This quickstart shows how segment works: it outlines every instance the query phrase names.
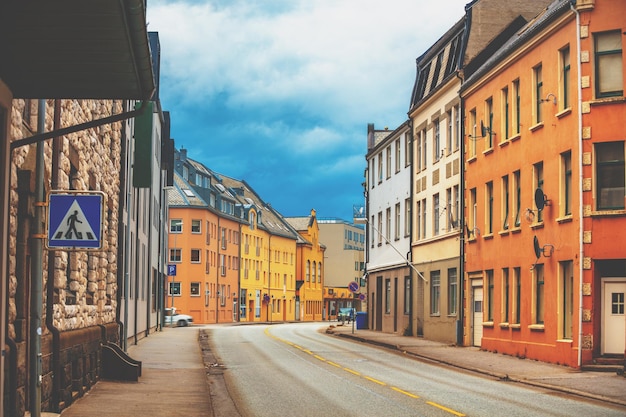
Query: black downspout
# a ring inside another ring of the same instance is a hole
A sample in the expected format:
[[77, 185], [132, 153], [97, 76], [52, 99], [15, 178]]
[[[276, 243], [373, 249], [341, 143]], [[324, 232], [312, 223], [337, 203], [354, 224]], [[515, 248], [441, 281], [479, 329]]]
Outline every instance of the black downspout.
[[[464, 185], [465, 177], [465, 165], [464, 161], [465, 155], [464, 102], [463, 98], [460, 96], [459, 110], [461, 115], [459, 119], [461, 125], [460, 130], [461, 139], [460, 144], [461, 148], [460, 153], [461, 162], [459, 190], [462, 197], [459, 198], [460, 211], [457, 215], [459, 219], [459, 224], [460, 228], [459, 235], [460, 248], [459, 271], [459, 294], [458, 302], [457, 346], [464, 346], [464, 337], [465, 322], [464, 307], [465, 285], [465, 270], [464, 266], [465, 246], [465, 235], [463, 231], [465, 230], [465, 189]], [[463, 79], [457, 70], [457, 76], [463, 83]]]
[[[138, 331], [138, 308], [139, 296], [138, 298], [139, 290], [139, 280], [140, 256], [140, 251], [139, 226], [139, 217], [140, 213], [139, 206], [139, 194], [135, 192], [135, 203], [134, 207], [136, 208], [135, 227], [135, 255], [136, 259], [135, 266], [135, 282], [134, 301], [133, 303], [134, 307], [133, 336], [135, 345], [139, 344], [138, 343], [137, 337]], [[128, 293], [130, 297], [130, 292], [128, 292]]]
[[[123, 237], [124, 244], [118, 244], [117, 259], [122, 259], [124, 262], [121, 269], [118, 263], [117, 274], [117, 286], [116, 297], [117, 301], [116, 310], [116, 323], [119, 327], [119, 347], [126, 347], [125, 335], [126, 333], [125, 328], [126, 324], [121, 318], [122, 296], [126, 290], [124, 283], [124, 277], [126, 269], [125, 263], [130, 261], [125, 256], [126, 247], [128, 228], [121, 219], [118, 222], [118, 237]], [[121, 156], [120, 160], [125, 163], [125, 168], [120, 171], [120, 186], [118, 199], [120, 208], [124, 207], [127, 211], [130, 210], [130, 202], [127, 196], [128, 181], [130, 164], [126, 164], [128, 156], [127, 155], [128, 150], [126, 129], [121, 129]], [[124, 108], [127, 108], [127, 102], [124, 102]], [[118, 238], [118, 243], [121, 241]]]
[[[152, 183], [148, 190], [149, 208], [148, 231], [147, 263], [147, 285], [145, 290], [146, 292], [146, 325], [145, 336], [147, 337], [150, 333], [150, 323], [151, 325], [150, 317], [152, 297], [152, 282], [157, 277], [153, 277], [152, 268], [152, 230], [153, 226], [152, 222], [153, 216], [153, 196], [152, 194], [153, 188]], [[156, 172], [160, 172], [160, 170]]]
[[[54, 290], [54, 251], [48, 251], [48, 263], [46, 297], [46, 326], [52, 335], [52, 374], [57, 377], [52, 377], [52, 396], [50, 402], [53, 411], [59, 412], [61, 371], [60, 360], [60, 331], [55, 327], [53, 322]], [[58, 179], [59, 159], [61, 148], [61, 136], [55, 136], [53, 140], [52, 147], [51, 182], [51, 189], [58, 189]], [[56, 131], [60, 125], [61, 102], [58, 98], [54, 104], [54, 131]]]
[[[412, 264], [413, 221], [414, 193], [413, 181], [415, 166], [414, 168], [413, 151], [413, 144], [414, 138], [412, 118], [409, 117], [408, 125], [409, 129], [409, 139], [410, 165], [411, 165], [409, 183], [410, 181], [410, 200], [411, 208], [410, 212], [411, 214], [408, 220], [410, 222], [409, 227], [409, 251], [407, 255], [407, 261]], [[409, 268], [411, 287], [409, 299], [409, 321], [410, 335], [412, 336], [417, 334], [417, 328], [415, 334], [413, 331], [414, 305], [414, 299], [413, 297], [415, 284], [419, 278], [418, 276], [414, 276], [413, 268]]]

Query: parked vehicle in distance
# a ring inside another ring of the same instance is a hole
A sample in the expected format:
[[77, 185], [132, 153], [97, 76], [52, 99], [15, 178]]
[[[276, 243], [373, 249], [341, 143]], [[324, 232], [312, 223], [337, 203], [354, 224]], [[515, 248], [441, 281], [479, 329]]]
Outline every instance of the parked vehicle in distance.
[[174, 324], [178, 327], [184, 327], [188, 326], [193, 323], [193, 319], [191, 316], [177, 313], [175, 306], [170, 308], [165, 308], [165, 316], [164, 314], [165, 321], [165, 325], [170, 325]]
[[354, 321], [354, 308], [340, 308], [337, 316], [337, 320], [343, 322], [347, 321], [349, 324], [353, 319]]

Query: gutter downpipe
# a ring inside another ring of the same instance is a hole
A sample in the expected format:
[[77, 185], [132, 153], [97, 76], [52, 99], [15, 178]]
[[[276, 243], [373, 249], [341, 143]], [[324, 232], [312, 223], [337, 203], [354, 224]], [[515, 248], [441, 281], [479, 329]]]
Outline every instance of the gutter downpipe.
[[[44, 143], [38, 142], [36, 148], [35, 195], [35, 216], [31, 231], [32, 246], [31, 263], [31, 272], [30, 316], [29, 335], [30, 339], [29, 348], [29, 409], [31, 417], [40, 417], [41, 413], [42, 358], [41, 345], [41, 339], [42, 331], [41, 326], [42, 304], [43, 266], [44, 212], [45, 197], [44, 182]], [[37, 128], [38, 132], [44, 132], [45, 126], [46, 100], [40, 99], [38, 103]]]
[[582, 107], [581, 64], [580, 25], [580, 14], [575, 6], [577, 0], [570, 0], [570, 8], [576, 15], [576, 39], [577, 55], [577, 83], [578, 101], [577, 105], [578, 109], [578, 141], [579, 145], [578, 158], [579, 179], [578, 183], [579, 189], [579, 220], [580, 224], [579, 229], [579, 278], [579, 314], [578, 355], [578, 367], [582, 367], [582, 343], [583, 331], [582, 327], [583, 321], [583, 297], [582, 293], [583, 281], [583, 259], [584, 255], [583, 236], [584, 219], [582, 214], [583, 202], [583, 183], [582, 160], [583, 145], [582, 138]]
[[[464, 266], [465, 250], [465, 235], [463, 232], [465, 229], [465, 219], [464, 215], [465, 209], [465, 189], [464, 185], [465, 177], [465, 138], [463, 117], [464, 113], [464, 100], [459, 93], [460, 104], [459, 102], [459, 110], [460, 114], [459, 121], [460, 150], [461, 166], [459, 177], [459, 191], [461, 195], [459, 198], [459, 207], [457, 215], [459, 222], [459, 240], [460, 244], [459, 273], [459, 277], [457, 278], [460, 282], [459, 289], [459, 298], [457, 302], [459, 328], [457, 328], [457, 346], [464, 346], [464, 342], [465, 318], [463, 305], [465, 294], [465, 270]], [[464, 81], [458, 70], [456, 74], [462, 84]]]
[[[54, 311], [54, 286], [52, 277], [54, 277], [54, 251], [48, 251], [48, 275], [46, 293], [46, 327], [52, 335], [53, 342], [52, 355], [52, 367], [53, 375], [60, 375], [60, 331], [54, 325], [53, 319]], [[52, 149], [51, 180], [51, 189], [58, 189], [59, 165], [60, 150], [62, 145], [60, 135], [53, 138]], [[54, 410], [58, 412], [59, 402], [60, 382], [60, 378], [52, 378], [52, 399], [51, 404]], [[60, 126], [61, 101], [57, 99], [54, 103], [54, 131]]]

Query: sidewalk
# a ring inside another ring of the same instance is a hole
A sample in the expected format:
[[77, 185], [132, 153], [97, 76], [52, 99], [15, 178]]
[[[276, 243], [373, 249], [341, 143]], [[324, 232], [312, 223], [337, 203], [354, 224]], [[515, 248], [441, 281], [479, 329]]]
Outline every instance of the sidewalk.
[[614, 372], [582, 372], [568, 367], [483, 351], [476, 347], [459, 347], [417, 338], [353, 328], [350, 323], [329, 328], [328, 333], [400, 351], [406, 354], [424, 359], [491, 376], [504, 381], [513, 381], [537, 387], [548, 388], [620, 405], [626, 406], [626, 378]]
[[[129, 346], [128, 353], [132, 358], [142, 361], [142, 375], [138, 382], [99, 381], [88, 393], [62, 412], [60, 417], [97, 417], [101, 416], [132, 417], [140, 415], [154, 417], [186, 417], [239, 416], [226, 390], [221, 367], [217, 366], [206, 337], [202, 328], [193, 326], [185, 328], [166, 328], [143, 339], [136, 345]], [[626, 378], [615, 373], [595, 372], [581, 372], [567, 367], [482, 351], [474, 347], [456, 347], [415, 337], [408, 337], [359, 329], [353, 329], [352, 325], [339, 325], [335, 322], [328, 322], [327, 334], [339, 337], [343, 337], [400, 351], [407, 355], [476, 372], [506, 381], [514, 381], [533, 386], [557, 390], [619, 405], [626, 406]], [[41, 413], [46, 417], [59, 415], [50, 413]]]

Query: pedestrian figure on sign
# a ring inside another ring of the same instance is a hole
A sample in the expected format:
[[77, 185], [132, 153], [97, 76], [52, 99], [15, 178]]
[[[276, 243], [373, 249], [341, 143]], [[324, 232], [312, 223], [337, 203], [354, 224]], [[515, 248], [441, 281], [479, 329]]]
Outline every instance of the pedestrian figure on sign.
[[78, 212], [76, 209], [73, 214], [68, 217], [67, 221], [67, 225], [69, 225], [69, 227], [66, 233], [65, 234], [65, 238], [67, 239], [71, 239], [72, 233], [73, 230], [78, 239], [82, 239], [82, 235], [81, 233], [77, 231], [75, 223], [78, 222], [78, 223], [82, 223], [83, 222], [78, 219]]

